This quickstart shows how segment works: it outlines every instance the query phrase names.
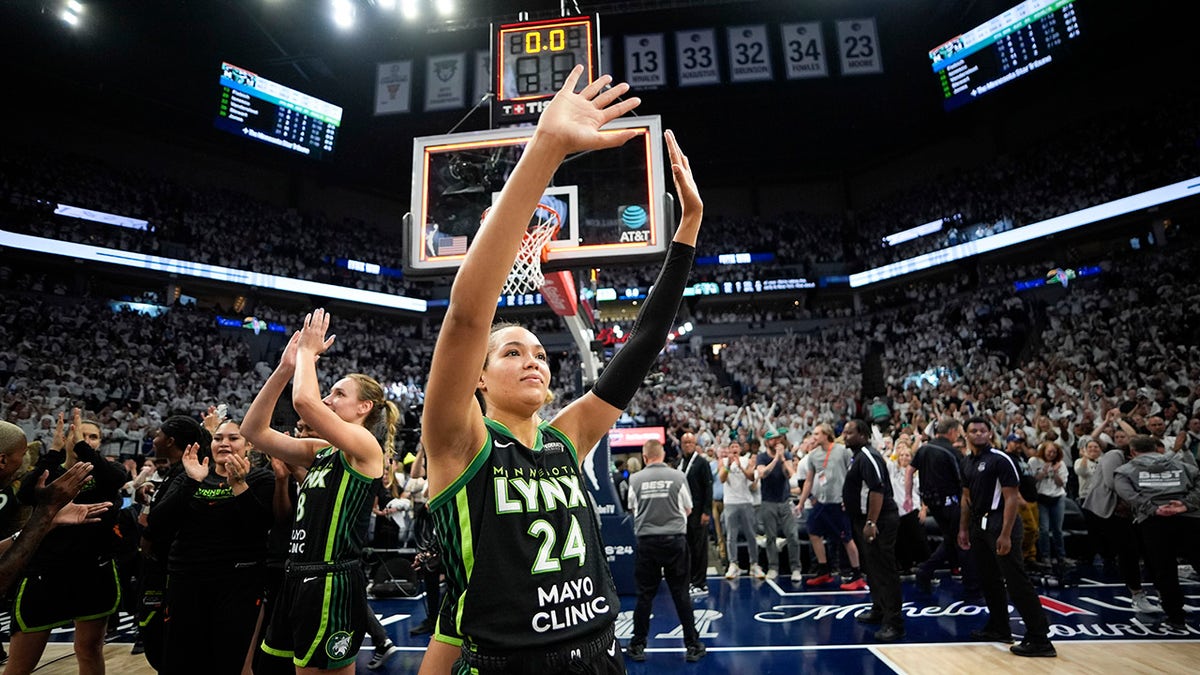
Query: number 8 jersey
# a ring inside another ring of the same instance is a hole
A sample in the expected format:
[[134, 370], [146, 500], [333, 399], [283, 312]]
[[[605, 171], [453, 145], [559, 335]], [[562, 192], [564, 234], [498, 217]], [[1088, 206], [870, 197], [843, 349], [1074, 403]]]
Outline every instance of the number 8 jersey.
[[448, 487], [430, 500], [429, 506], [441, 544], [448, 588], [442, 607], [436, 638], [455, 645], [464, 640], [486, 650], [513, 651], [583, 638], [609, 626], [615, 619], [620, 605], [602, 547], [595, 515], [579, 470], [576, 448], [561, 432], [543, 421], [534, 449], [526, 447], [503, 425], [485, 417], [488, 437], [468, 468]]

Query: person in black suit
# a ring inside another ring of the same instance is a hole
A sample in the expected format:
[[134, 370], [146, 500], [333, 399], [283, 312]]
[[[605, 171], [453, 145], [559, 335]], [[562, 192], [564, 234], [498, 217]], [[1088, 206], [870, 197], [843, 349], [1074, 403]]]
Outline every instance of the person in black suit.
[[687, 518], [686, 538], [690, 555], [689, 594], [693, 597], [698, 597], [708, 594], [706, 575], [708, 564], [708, 529], [712, 507], [713, 479], [709, 464], [704, 454], [697, 451], [697, 444], [695, 434], [689, 432], [682, 435], [680, 442], [682, 458], [679, 468], [685, 474], [693, 500], [693, 507]]

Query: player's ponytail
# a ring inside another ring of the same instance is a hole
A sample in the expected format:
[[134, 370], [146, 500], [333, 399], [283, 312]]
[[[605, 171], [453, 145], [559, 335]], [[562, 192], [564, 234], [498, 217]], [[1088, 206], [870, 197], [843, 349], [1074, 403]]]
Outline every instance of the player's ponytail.
[[386, 462], [394, 455], [397, 430], [400, 425], [401, 418], [399, 409], [394, 402], [389, 400], [384, 402], [385, 408], [385, 434], [383, 447]]
[[386, 462], [394, 452], [396, 433], [400, 418], [400, 413], [396, 405], [385, 397], [383, 388], [378, 381], [367, 375], [359, 373], [353, 373], [347, 376], [358, 384], [359, 390], [359, 400], [372, 402], [372, 409], [363, 422], [363, 426], [374, 433], [376, 429], [381, 423], [385, 425], [383, 447]]

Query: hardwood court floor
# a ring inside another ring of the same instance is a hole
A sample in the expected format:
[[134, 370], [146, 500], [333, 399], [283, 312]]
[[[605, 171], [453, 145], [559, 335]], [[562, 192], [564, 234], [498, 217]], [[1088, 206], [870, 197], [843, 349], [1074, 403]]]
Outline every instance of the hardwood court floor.
[[1105, 641], [1100, 643], [1061, 642], [1056, 645], [1059, 657], [1052, 659], [1032, 658], [1016, 661], [1004, 645], [955, 644], [947, 645], [900, 645], [876, 648], [877, 655], [898, 672], [925, 675], [957, 675], [974, 672], [1006, 673], [1018, 671], [1023, 675], [1059, 673], [1181, 673], [1195, 672], [1196, 664], [1200, 663], [1200, 643], [1162, 642], [1158, 643]]

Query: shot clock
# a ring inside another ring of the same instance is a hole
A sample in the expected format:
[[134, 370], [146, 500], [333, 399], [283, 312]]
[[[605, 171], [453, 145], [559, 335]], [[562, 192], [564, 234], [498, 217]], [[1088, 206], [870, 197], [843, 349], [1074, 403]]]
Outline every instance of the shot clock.
[[599, 61], [598, 18], [594, 16], [578, 16], [500, 25], [494, 33], [493, 70], [496, 78], [492, 112], [493, 126], [534, 122], [577, 64], [585, 66], [578, 86], [580, 90], [599, 75], [596, 71]]

